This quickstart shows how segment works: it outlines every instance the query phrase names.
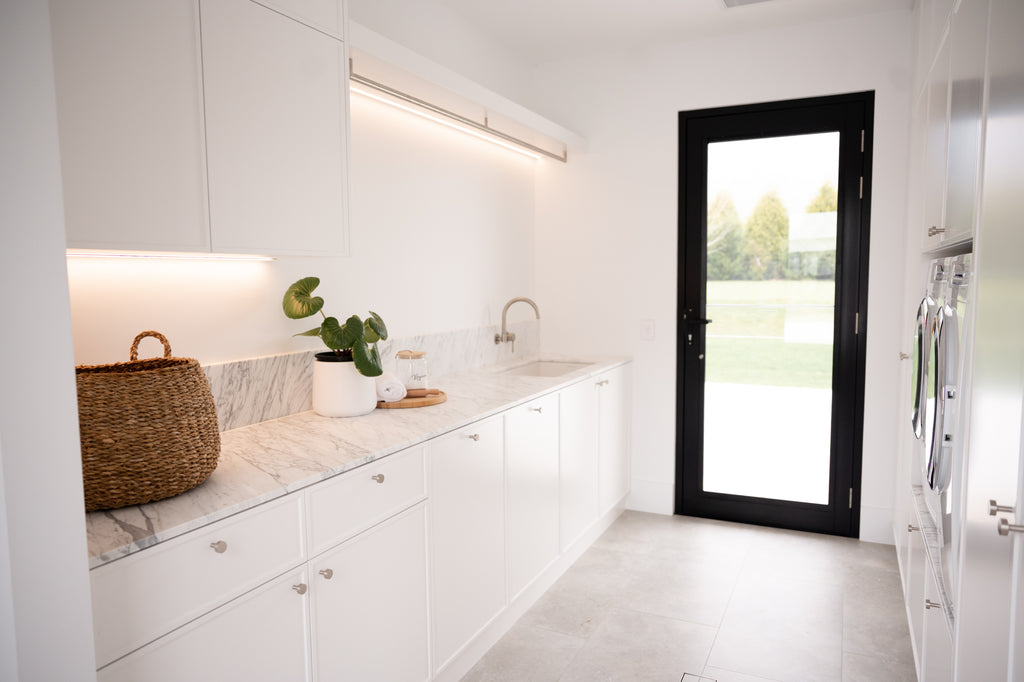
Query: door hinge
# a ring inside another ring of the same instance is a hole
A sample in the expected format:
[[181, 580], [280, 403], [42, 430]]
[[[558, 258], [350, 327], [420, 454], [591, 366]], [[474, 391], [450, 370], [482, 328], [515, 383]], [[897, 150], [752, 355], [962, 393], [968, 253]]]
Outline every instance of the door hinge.
[[852, 509], [853, 507], [853, 490], [852, 486], [849, 490], [849, 508]]
[[863, 176], [860, 176], [859, 181], [859, 198], [863, 200], [863, 188], [864, 180]]
[[865, 150], [865, 130], [863, 129], [861, 130], [860, 143], [860, 151], [863, 153]]
[[855, 329], [854, 331], [855, 335], [859, 335], [859, 312], [858, 312], [856, 313], [855, 314]]

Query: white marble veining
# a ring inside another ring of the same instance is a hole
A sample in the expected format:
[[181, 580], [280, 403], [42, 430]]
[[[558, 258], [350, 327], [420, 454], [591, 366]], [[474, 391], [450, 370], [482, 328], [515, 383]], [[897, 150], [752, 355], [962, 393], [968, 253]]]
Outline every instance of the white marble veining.
[[[521, 376], [500, 372], [509, 365], [489, 366], [448, 376], [438, 375], [432, 384], [447, 392], [447, 402], [425, 408], [376, 410], [362, 417], [330, 419], [308, 411], [223, 432], [220, 464], [208, 480], [196, 488], [176, 497], [149, 504], [87, 514], [87, 533], [91, 567], [95, 567], [138, 551], [414, 445], [488, 417], [626, 362], [621, 359], [600, 359], [587, 366], [558, 377]], [[537, 359], [536, 353], [533, 357], [522, 356], [522, 362]]]
[[[306, 411], [311, 409], [312, 367], [314, 351], [300, 351], [284, 354], [215, 364], [203, 367], [210, 384], [218, 416], [219, 427], [222, 432]], [[393, 339], [378, 343], [385, 369], [393, 370], [395, 352], [405, 349], [426, 350], [430, 374], [434, 377], [468, 371], [480, 367], [535, 357], [539, 351], [539, 320], [529, 320], [508, 325], [517, 336], [514, 346], [510, 343], [494, 344], [494, 337], [501, 329], [497, 325]]]

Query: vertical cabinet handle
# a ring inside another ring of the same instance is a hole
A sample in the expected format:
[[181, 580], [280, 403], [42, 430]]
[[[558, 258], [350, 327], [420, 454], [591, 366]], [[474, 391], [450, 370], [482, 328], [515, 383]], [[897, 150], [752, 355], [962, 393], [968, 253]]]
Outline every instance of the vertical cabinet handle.
[[220, 540], [222, 541], [218, 541], [210, 543], [210, 546], [216, 553], [221, 554], [226, 552], [227, 546], [227, 542]]
[[327, 580], [331, 580], [334, 574], [333, 570], [329, 568], [319, 570], [319, 574], [323, 576]]
[[375, 475], [370, 478], [375, 481], [379, 484], [383, 484], [385, 480], [385, 475], [379, 473]]
[[1004, 519], [1000, 519], [998, 525], [998, 533], [1002, 536], [1008, 536], [1011, 532], [1016, 533], [1024, 533], [1024, 525], [1020, 525], [1010, 524], [1008, 520]]
[[307, 585], [303, 583], [298, 584], [294, 585], [293, 584], [292, 589], [300, 595], [304, 595], [308, 589]]
[[1015, 513], [1015, 507], [1011, 506], [999, 505], [995, 500], [989, 499], [989, 516], [995, 516], [998, 512], [1011, 513]]

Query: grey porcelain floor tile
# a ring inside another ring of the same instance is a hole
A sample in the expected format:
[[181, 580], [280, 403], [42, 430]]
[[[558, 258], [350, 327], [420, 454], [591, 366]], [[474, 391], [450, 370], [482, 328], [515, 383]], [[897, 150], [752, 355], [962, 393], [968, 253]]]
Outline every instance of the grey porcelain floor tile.
[[734, 590], [739, 570], [737, 566], [724, 558], [719, 561], [712, 556], [688, 557], [673, 551], [662, 551], [641, 558], [627, 583], [623, 587], [619, 603], [626, 608], [716, 627], [720, 625]]
[[637, 560], [636, 555], [628, 553], [592, 547], [548, 590], [520, 620], [521, 623], [575, 636], [585, 637], [591, 634], [610, 609], [622, 600], [623, 586], [630, 582], [633, 568]]
[[686, 672], [699, 674], [703, 669], [715, 635], [714, 628], [663, 617], [619, 609], [610, 612], [577, 655], [563, 676], [560, 682], [677, 682]]
[[841, 585], [847, 573], [849, 545], [858, 541], [850, 539], [810, 533], [772, 529], [764, 529], [752, 542], [744, 566], [746, 574], [790, 578], [799, 578], [803, 580]]
[[703, 676], [716, 682], [784, 682], [784, 681], [749, 675], [719, 668], [709, 666], [703, 671]]
[[898, 573], [870, 568], [864, 570], [855, 578], [848, 580], [844, 593], [844, 619], [843, 652], [884, 658], [912, 664], [913, 657], [904, 601]]
[[849, 653], [845, 653], [843, 659], [843, 682], [916, 682], [917, 678], [914, 664], [877, 657]]
[[729, 606], [710, 656], [708, 665], [751, 675], [792, 682], [823, 682], [841, 679], [842, 655], [842, 592], [839, 586], [799, 579], [787, 579], [770, 576], [751, 577], [743, 575], [740, 579]]
[[559, 680], [568, 665], [585, 643], [584, 639], [542, 629], [517, 624], [485, 654], [462, 680], [466, 682], [555, 682]]

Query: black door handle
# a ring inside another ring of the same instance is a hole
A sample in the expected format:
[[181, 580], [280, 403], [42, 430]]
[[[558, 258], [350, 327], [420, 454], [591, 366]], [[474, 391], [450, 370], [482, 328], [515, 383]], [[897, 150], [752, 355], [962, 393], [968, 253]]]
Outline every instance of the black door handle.
[[684, 318], [684, 323], [693, 324], [701, 324], [706, 325], [712, 322], [714, 320], [702, 318]]

